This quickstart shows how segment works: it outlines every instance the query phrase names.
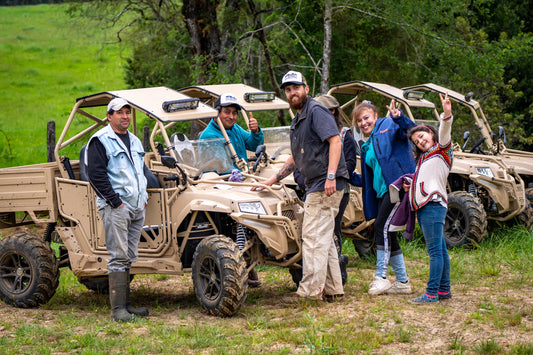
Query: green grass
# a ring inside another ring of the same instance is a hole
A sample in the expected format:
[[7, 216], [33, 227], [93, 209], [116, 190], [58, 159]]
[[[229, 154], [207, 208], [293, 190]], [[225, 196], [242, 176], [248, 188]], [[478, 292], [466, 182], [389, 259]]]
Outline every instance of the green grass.
[[[253, 353], [282, 354], [429, 353], [472, 354], [533, 354], [533, 306], [530, 295], [533, 290], [533, 270], [530, 252], [533, 248], [533, 234], [521, 227], [492, 230], [486, 239], [475, 249], [451, 249], [453, 299], [429, 306], [413, 306], [406, 301], [424, 290], [428, 275], [428, 259], [425, 247], [419, 237], [411, 242], [402, 241], [408, 273], [415, 290], [413, 295], [371, 297], [366, 293], [375, 268], [374, 261], [357, 258], [351, 241], [346, 240], [342, 250], [350, 256], [349, 279], [345, 287], [346, 300], [339, 304], [312, 302], [283, 304], [282, 297], [295, 289], [290, 276], [286, 269], [264, 266], [258, 268], [263, 287], [249, 290], [246, 302], [239, 312], [231, 318], [219, 318], [206, 315], [196, 299], [190, 274], [179, 276], [139, 275], [132, 284], [134, 304], [150, 307], [151, 317], [128, 324], [118, 324], [110, 320], [110, 312], [107, 295], [99, 295], [86, 289], [68, 269], [62, 269], [60, 284], [54, 297], [39, 309], [17, 309], [0, 302], [0, 354], [60, 353], [99, 354], [111, 353], [160, 354], [182, 353], [187, 354], [249, 354]], [[483, 263], [499, 264], [499, 273], [486, 272]], [[435, 347], [425, 348], [434, 341]]]
[[0, 28], [0, 97], [0, 167], [14, 166], [46, 162], [46, 133], [47, 121], [56, 120], [56, 134], [58, 138], [77, 97], [101, 91], [122, 89], [126, 88], [123, 71], [124, 58], [127, 54], [127, 48], [123, 45], [111, 44], [103, 46], [101, 43], [114, 41], [113, 35], [92, 27], [78, 19], [73, 21], [64, 11], [68, 5], [38, 5], [32, 6], [0, 7], [0, 16], [2, 24]]

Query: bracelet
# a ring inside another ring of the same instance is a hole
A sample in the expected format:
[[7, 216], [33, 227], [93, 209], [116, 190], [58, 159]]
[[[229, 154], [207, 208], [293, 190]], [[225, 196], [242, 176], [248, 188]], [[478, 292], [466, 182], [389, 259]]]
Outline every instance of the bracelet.
[[450, 115], [446, 117], [444, 117], [444, 112], [440, 114], [440, 119], [445, 121], [453, 117], [453, 114], [450, 113]]

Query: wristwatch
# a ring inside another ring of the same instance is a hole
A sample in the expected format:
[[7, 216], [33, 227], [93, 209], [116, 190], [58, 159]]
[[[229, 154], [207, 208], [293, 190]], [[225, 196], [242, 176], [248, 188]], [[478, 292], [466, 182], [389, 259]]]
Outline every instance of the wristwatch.
[[335, 178], [335, 174], [333, 173], [328, 173], [327, 175], [327, 179], [330, 180], [334, 180]]

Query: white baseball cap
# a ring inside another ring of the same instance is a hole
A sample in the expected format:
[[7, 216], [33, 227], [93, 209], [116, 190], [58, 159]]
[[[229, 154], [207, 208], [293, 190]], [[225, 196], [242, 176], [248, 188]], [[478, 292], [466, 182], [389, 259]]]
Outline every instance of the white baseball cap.
[[300, 72], [294, 71], [289, 71], [283, 76], [282, 81], [281, 88], [283, 89], [285, 85], [290, 84], [302, 85], [306, 85], [306, 81], [304, 77]]
[[129, 103], [129, 102], [122, 98], [118, 97], [110, 101], [107, 107], [107, 112], [112, 111], [110, 110], [116, 111], [121, 109], [122, 107], [127, 106], [131, 108], [131, 106]]
[[239, 109], [242, 109], [241, 105], [239, 104], [237, 99], [236, 96], [231, 93], [225, 93], [221, 95], [220, 95], [215, 104], [215, 108], [218, 109], [221, 107], [228, 106], [235, 106]]

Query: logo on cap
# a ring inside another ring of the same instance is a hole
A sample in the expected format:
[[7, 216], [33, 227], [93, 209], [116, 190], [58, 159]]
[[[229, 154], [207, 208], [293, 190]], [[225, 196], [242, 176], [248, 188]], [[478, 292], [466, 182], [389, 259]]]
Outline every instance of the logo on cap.
[[289, 71], [283, 76], [282, 81], [281, 87], [283, 88], [285, 85], [289, 84], [304, 85], [306, 84], [305, 80], [303, 76], [300, 72], [294, 71]]

